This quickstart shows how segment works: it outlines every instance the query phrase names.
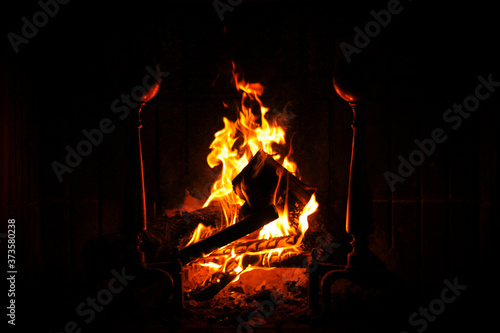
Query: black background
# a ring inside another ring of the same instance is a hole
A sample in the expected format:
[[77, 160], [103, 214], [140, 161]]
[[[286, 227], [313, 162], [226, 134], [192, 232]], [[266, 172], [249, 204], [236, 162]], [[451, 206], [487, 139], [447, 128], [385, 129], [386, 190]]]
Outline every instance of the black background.
[[[211, 1], [69, 2], [15, 55], [6, 36], [2, 43], [2, 200], [2, 225], [9, 217], [17, 220], [18, 323], [27, 323], [40, 316], [38, 330], [60, 329], [65, 322], [75, 317], [74, 308], [85, 296], [85, 275], [79, 257], [81, 246], [90, 238], [119, 231], [125, 177], [123, 165], [127, 153], [125, 131], [109, 106], [123, 92], [129, 92], [146, 61], [158, 62], [162, 70], [170, 73], [161, 86], [158, 96], [145, 107], [143, 137], [148, 216], [149, 221], [181, 205], [187, 190], [203, 189], [212, 179], [205, 161], [214, 132], [222, 128], [222, 116], [234, 119], [239, 95], [231, 84], [231, 60], [235, 61], [250, 82], [262, 82], [266, 88], [263, 100], [273, 110], [292, 102], [295, 157], [304, 181], [318, 187], [318, 193], [339, 216], [345, 217], [352, 117], [349, 106], [334, 93], [331, 72], [341, 55], [337, 46], [342, 40], [353, 44], [353, 26], [362, 27], [371, 20], [370, 11], [385, 8], [387, 2], [265, 1], [245, 0], [220, 20]], [[403, 9], [362, 51], [376, 60], [379, 77], [367, 113], [367, 137], [368, 173], [373, 196], [375, 228], [371, 247], [390, 269], [401, 275], [406, 285], [421, 296], [409, 302], [409, 314], [439, 295], [443, 279], [457, 277], [470, 287], [429, 330], [441, 331], [494, 318], [481, 305], [495, 288], [490, 273], [497, 261], [491, 253], [499, 219], [498, 135], [498, 90], [455, 131], [442, 120], [443, 112], [474, 92], [479, 74], [500, 82], [498, 59], [498, 15], [493, 3], [403, 1]], [[67, 145], [74, 147], [84, 138], [80, 131], [97, 127], [101, 119], [109, 117], [118, 127], [60, 183], [51, 166], [52, 161], [64, 162]], [[424, 163], [391, 193], [382, 173], [397, 170], [400, 155], [407, 158], [416, 147], [413, 141], [430, 137], [433, 128], [442, 127], [449, 137]], [[23, 15], [29, 18], [40, 8], [34, 0], [5, 5], [2, 10], [3, 34], [20, 33]]]

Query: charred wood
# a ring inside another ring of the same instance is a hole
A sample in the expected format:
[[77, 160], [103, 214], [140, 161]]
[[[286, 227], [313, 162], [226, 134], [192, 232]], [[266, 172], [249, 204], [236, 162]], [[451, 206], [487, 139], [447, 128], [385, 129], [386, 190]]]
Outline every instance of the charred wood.
[[239, 197], [246, 201], [250, 209], [259, 209], [269, 204], [275, 204], [279, 197], [287, 195], [293, 197], [304, 205], [306, 205], [311, 197], [316, 190], [307, 186], [265, 152], [261, 150], [254, 156], [243, 170], [234, 178], [232, 182], [234, 190]]
[[[226, 269], [222, 268], [211, 276], [204, 284], [192, 292], [190, 296], [193, 299], [197, 301], [204, 301], [208, 300], [212, 298], [226, 286], [238, 277], [241, 271], [236, 273], [235, 269], [238, 267], [238, 263], [235, 259], [230, 259], [230, 262], [225, 264], [225, 268]], [[243, 270], [244, 270], [251, 265], [256, 265], [260, 260], [260, 255], [253, 256], [251, 255], [243, 257], [241, 265]]]
[[187, 247], [180, 251], [180, 259], [183, 264], [185, 264], [195, 259], [200, 257], [243, 237], [259, 229], [265, 225], [273, 221], [279, 217], [275, 207], [273, 205], [269, 205], [251, 216], [221, 231]]
[[290, 247], [294, 245], [298, 239], [299, 235], [293, 235], [289, 236], [286, 236], [269, 239], [262, 239], [246, 241], [241, 240], [231, 243], [226, 247], [211, 252], [209, 256], [204, 259], [234, 254], [236, 255], [241, 254], [247, 253], [251, 254], [266, 250], [286, 247]]

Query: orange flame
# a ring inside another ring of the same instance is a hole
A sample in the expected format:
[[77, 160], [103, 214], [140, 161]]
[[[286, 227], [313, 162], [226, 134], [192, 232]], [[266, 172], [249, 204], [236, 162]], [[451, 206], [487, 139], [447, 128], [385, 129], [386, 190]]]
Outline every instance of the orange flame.
[[[213, 141], [210, 146], [211, 151], [207, 158], [208, 165], [212, 168], [222, 164], [222, 171], [219, 179], [214, 182], [210, 195], [203, 207], [207, 207], [211, 202], [216, 201], [220, 202], [224, 213], [224, 225], [214, 228], [206, 227], [199, 224], [187, 246], [207, 237], [220, 229], [236, 223], [239, 209], [245, 202], [233, 190], [232, 181], [243, 169], [260, 149], [270, 155], [291, 173], [295, 175], [297, 171], [296, 163], [290, 161], [289, 156], [282, 157], [273, 147], [285, 144], [285, 131], [275, 120], [271, 125], [266, 117], [269, 109], [264, 106], [260, 98], [264, 91], [264, 87], [259, 83], [248, 83], [235, 72], [235, 67], [233, 62], [233, 79], [237, 90], [243, 92], [239, 117], [234, 123], [225, 117], [223, 118], [224, 128], [216, 133]], [[288, 218], [288, 208], [286, 203], [279, 213], [279, 218], [263, 227], [260, 231], [256, 239], [270, 239], [282, 236], [299, 235], [294, 245], [250, 253], [250, 255], [261, 255], [260, 265], [268, 266], [272, 257], [299, 251], [305, 233], [308, 228], [307, 217], [317, 209], [318, 205], [313, 194], [309, 202], [304, 208], [298, 220], [298, 227], [291, 224]], [[229, 268], [239, 276], [242, 272], [256, 267], [242, 264], [245, 254], [236, 256], [233, 247], [231, 254], [222, 258], [222, 264], [210, 262], [201, 265], [215, 271], [220, 270], [226, 272]], [[253, 115], [251, 105], [257, 103], [260, 109], [260, 115]], [[288, 156], [292, 152], [290, 148]]]
[[[266, 113], [270, 110], [262, 104], [260, 97], [265, 90], [260, 83], [247, 83], [234, 72], [234, 62], [233, 64], [233, 78], [237, 89], [243, 92], [241, 107], [238, 120], [234, 123], [224, 117], [224, 129], [216, 133], [214, 140], [209, 147], [212, 151], [207, 158], [208, 165], [213, 168], [222, 163], [222, 173], [220, 179], [215, 182], [212, 188], [210, 196], [202, 207], [206, 207], [214, 200], [222, 201], [225, 213], [227, 225], [234, 224], [235, 220], [229, 221], [233, 214], [227, 214], [228, 208], [235, 205], [240, 207], [245, 203], [232, 190], [232, 181], [242, 170], [256, 153], [261, 149], [268, 154], [273, 155], [274, 160], [280, 160], [281, 156], [272, 148], [273, 144], [285, 144], [285, 131], [275, 123], [271, 126], [266, 118]], [[251, 107], [246, 106], [246, 100], [257, 101], [260, 107], [260, 118], [252, 113]], [[283, 166], [292, 173], [296, 173], [296, 165], [285, 156]], [[237, 148], [233, 146], [240, 137], [244, 142]]]

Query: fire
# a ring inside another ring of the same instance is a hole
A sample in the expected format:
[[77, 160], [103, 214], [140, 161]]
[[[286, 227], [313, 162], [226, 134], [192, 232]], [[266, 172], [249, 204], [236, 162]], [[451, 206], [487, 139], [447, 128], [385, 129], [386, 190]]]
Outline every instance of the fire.
[[[221, 165], [222, 171], [219, 179], [214, 182], [210, 195], [203, 207], [206, 207], [216, 200], [221, 204], [224, 214], [224, 224], [216, 228], [206, 227], [199, 224], [187, 246], [197, 242], [220, 230], [236, 223], [240, 207], [245, 203], [233, 190], [232, 180], [240, 173], [254, 155], [260, 150], [270, 155], [294, 176], [297, 172], [297, 165], [289, 159], [292, 149], [286, 157], [274, 148], [286, 145], [285, 136], [285, 131], [276, 120], [270, 122], [267, 116], [269, 108], [265, 107], [260, 99], [264, 91], [264, 87], [259, 83], [248, 83], [236, 72], [233, 62], [233, 79], [237, 90], [242, 92], [241, 107], [239, 111], [239, 117], [235, 122], [223, 117], [224, 128], [216, 133], [213, 141], [210, 146], [211, 151], [207, 158], [208, 165], [212, 168]], [[298, 220], [298, 225], [289, 221], [289, 208], [286, 200], [283, 208], [279, 210], [279, 218], [263, 227], [257, 237], [250, 235], [244, 239], [269, 240], [277, 237], [297, 235], [295, 243], [282, 247], [236, 255], [233, 247], [230, 255], [213, 259], [208, 253], [202, 260], [213, 260], [208, 262], [198, 263], [203, 267], [209, 269], [211, 274], [220, 271], [224, 273], [233, 273], [238, 275], [249, 269], [264, 268], [258, 266], [269, 266], [273, 257], [279, 257], [287, 253], [298, 253], [305, 233], [308, 228], [307, 217], [317, 209], [318, 205], [313, 194], [309, 202], [303, 209]], [[252, 105], [258, 106], [261, 114], [255, 116], [252, 112]], [[245, 256], [259, 257], [258, 262], [245, 260]], [[221, 249], [230, 247], [230, 244]]]
[[[215, 182], [212, 188], [211, 195], [205, 203], [204, 207], [208, 206], [213, 200], [218, 200], [229, 206], [240, 206], [245, 203], [232, 190], [232, 181], [248, 163], [253, 156], [261, 149], [268, 154], [273, 155], [276, 161], [282, 158], [273, 148], [273, 144], [285, 144], [285, 131], [275, 123], [271, 126], [265, 116], [269, 109], [262, 104], [260, 97], [265, 90], [260, 83], [247, 83], [234, 72], [234, 62], [233, 64], [233, 79], [238, 90], [243, 92], [241, 107], [239, 118], [235, 123], [223, 117], [224, 129], [216, 133], [214, 140], [209, 147], [212, 151], [207, 158], [208, 165], [213, 168], [222, 163], [222, 173], [220, 179]], [[247, 101], [257, 101], [260, 107], [260, 117], [253, 114], [251, 108], [246, 105]], [[283, 166], [292, 173], [296, 173], [297, 165], [285, 157], [283, 161]], [[238, 148], [234, 147], [236, 141], [242, 137], [243, 142]]]

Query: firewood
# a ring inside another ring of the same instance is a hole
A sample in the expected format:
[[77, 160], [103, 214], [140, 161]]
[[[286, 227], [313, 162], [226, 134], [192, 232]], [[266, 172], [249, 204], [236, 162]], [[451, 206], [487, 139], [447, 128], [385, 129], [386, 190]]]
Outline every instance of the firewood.
[[255, 253], [260, 251], [284, 247], [289, 247], [294, 245], [298, 237], [297, 235], [293, 235], [289, 236], [285, 236], [269, 239], [262, 239], [246, 241], [236, 241], [221, 249], [211, 252], [209, 256], [204, 258], [205, 259], [223, 256], [230, 255], [234, 252], [235, 255], [246, 253]]
[[269, 204], [275, 203], [277, 198], [284, 195], [293, 196], [304, 205], [306, 205], [316, 190], [309, 187], [302, 182], [277, 162], [268, 154], [261, 150], [254, 156], [243, 170], [234, 178], [232, 182], [235, 193], [241, 198], [246, 201], [251, 209], [259, 209]]
[[[197, 301], [205, 301], [211, 299], [227, 285], [239, 276], [242, 271], [236, 273], [234, 269], [238, 267], [238, 262], [232, 258], [230, 262], [226, 263], [226, 267], [225, 271], [221, 267], [216, 273], [212, 274], [210, 278], [201, 286], [194, 291], [190, 296]], [[251, 265], [255, 265], [259, 263], [260, 259], [260, 255], [246, 255], [242, 260], [241, 264], [243, 271]]]
[[227, 285], [231, 282], [237, 277], [237, 273], [231, 272], [233, 273], [224, 273], [214, 274], [213, 278], [213, 282], [209, 284], [205, 287], [197, 291], [193, 292], [191, 297], [195, 300], [199, 302], [208, 300], [212, 298], [219, 292]]
[[221, 231], [185, 248], [180, 251], [180, 259], [183, 264], [185, 264], [204, 255], [208, 254], [214, 250], [226, 245], [247, 235], [259, 229], [269, 223], [275, 220], [279, 217], [274, 205], [269, 205], [251, 216]]

